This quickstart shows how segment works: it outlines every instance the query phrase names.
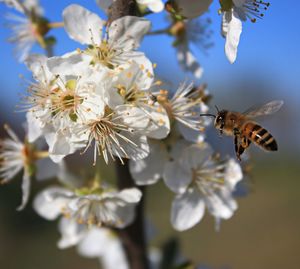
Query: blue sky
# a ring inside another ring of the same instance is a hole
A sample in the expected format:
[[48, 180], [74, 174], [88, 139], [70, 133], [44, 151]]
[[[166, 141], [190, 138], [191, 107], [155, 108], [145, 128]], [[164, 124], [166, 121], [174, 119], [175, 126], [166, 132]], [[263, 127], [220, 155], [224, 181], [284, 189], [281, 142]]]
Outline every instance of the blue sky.
[[[244, 22], [237, 60], [233, 65], [228, 63], [224, 53], [224, 40], [220, 35], [220, 26], [221, 16], [218, 15], [219, 3], [215, 0], [210, 8], [210, 12], [206, 15], [212, 19], [211, 28], [214, 32], [212, 39], [214, 46], [205, 53], [201, 52], [196, 46], [192, 48], [205, 70], [202, 82], [206, 82], [214, 95], [217, 104], [230, 102], [228, 95], [235, 86], [238, 80], [242, 78], [254, 83], [261, 80], [268, 81], [273, 89], [268, 99], [283, 99], [298, 111], [300, 96], [300, 69], [299, 65], [300, 55], [299, 51], [300, 45], [300, 25], [298, 15], [300, 8], [300, 1], [295, 0], [285, 1], [271, 1], [271, 5], [264, 18], [256, 23]], [[19, 99], [18, 95], [24, 88], [24, 84], [19, 77], [20, 73], [31, 78], [25, 67], [13, 57], [13, 45], [5, 42], [11, 32], [4, 27], [5, 21], [4, 14], [13, 11], [0, 4], [0, 36], [1, 48], [0, 52], [1, 62], [0, 68], [1, 80], [0, 88], [2, 97], [1, 106], [11, 111]], [[153, 62], [158, 64], [157, 72], [161, 76], [166, 78], [175, 85], [184, 80], [192, 78], [182, 72], [177, 63], [174, 50], [171, 46], [172, 40], [164, 35], [154, 37], [146, 37], [141, 48]], [[93, 0], [85, 1], [72, 1], [68, 0], [52, 1], [40, 1], [46, 11], [46, 17], [53, 21], [61, 21], [61, 11], [68, 5], [72, 3], [78, 3], [98, 13], [103, 14]], [[61, 54], [75, 49], [80, 45], [70, 40], [63, 29], [53, 30], [52, 34], [57, 38], [58, 44], [55, 50], [56, 54]], [[165, 15], [151, 15], [147, 18], [152, 20], [154, 29], [162, 28], [166, 23]], [[241, 89], [234, 95], [243, 103], [251, 104], [253, 97], [249, 101], [247, 92]], [[252, 90], [259, 93], [259, 87]], [[36, 52], [41, 51], [35, 47]], [[261, 99], [258, 95], [255, 99]]]

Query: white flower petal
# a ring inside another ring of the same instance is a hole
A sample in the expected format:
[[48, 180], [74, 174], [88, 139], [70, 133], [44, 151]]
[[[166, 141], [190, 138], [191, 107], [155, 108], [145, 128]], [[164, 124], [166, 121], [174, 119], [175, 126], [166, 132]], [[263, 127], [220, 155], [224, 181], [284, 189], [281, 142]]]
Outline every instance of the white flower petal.
[[27, 125], [28, 126], [27, 137], [29, 142], [32, 143], [38, 139], [43, 133], [43, 124], [39, 118], [35, 118], [37, 117], [30, 111], [26, 113]]
[[234, 159], [231, 159], [227, 162], [225, 176], [225, 181], [230, 188], [232, 192], [234, 190], [236, 185], [243, 177], [242, 169], [239, 163]]
[[184, 44], [177, 46], [177, 58], [179, 63], [184, 70], [187, 71], [191, 72], [197, 79], [200, 79], [201, 78], [203, 73], [203, 69], [198, 62], [196, 58], [191, 52], [187, 44]]
[[228, 219], [232, 216], [234, 211], [237, 208], [234, 206], [235, 202], [232, 198], [227, 196], [223, 197], [222, 196], [217, 194], [218, 193], [211, 193], [210, 195], [206, 196], [205, 197], [205, 203], [209, 212], [214, 216], [218, 218], [227, 219]]
[[116, 217], [117, 215], [117, 220], [114, 225], [115, 227], [119, 228], [123, 228], [131, 224], [133, 221], [135, 217], [135, 209], [136, 205], [134, 204], [127, 204], [126, 206], [120, 207], [120, 206], [116, 208], [115, 213]]
[[183, 231], [188, 229], [192, 227], [198, 223], [202, 218], [204, 214], [205, 210], [205, 205], [203, 200], [199, 194], [194, 188], [189, 189], [183, 194], [176, 196], [172, 204], [171, 215], [171, 222], [174, 228], [179, 231]]
[[119, 48], [125, 51], [131, 51], [134, 49], [139, 47], [141, 41], [144, 36], [149, 30], [151, 26], [150, 21], [139, 17], [131, 16], [124, 16], [112, 22], [110, 26], [108, 31], [109, 41], [110, 44], [114, 44], [114, 48]]
[[240, 36], [242, 32], [242, 23], [236, 12], [231, 12], [232, 16], [228, 26], [228, 31], [226, 37], [225, 49], [225, 53], [230, 63], [234, 63], [236, 59], [237, 55], [237, 50], [240, 38]]
[[160, 0], [137, 0], [137, 3], [143, 5], [147, 6], [150, 10], [156, 13], [163, 11], [164, 7], [164, 5], [162, 1]]
[[130, 160], [129, 165], [129, 169], [132, 176], [134, 180], [137, 185], [148, 185], [156, 183], [162, 176], [165, 164], [168, 159], [168, 154], [165, 147], [163, 143], [157, 142], [158, 143], [152, 142], [150, 145], [150, 153], [146, 159], [135, 161]]
[[132, 188], [128, 189], [124, 189], [115, 196], [123, 200], [128, 203], [138, 203], [140, 200], [142, 196], [142, 194], [140, 190], [136, 188]]
[[213, 153], [213, 151], [209, 144], [205, 143], [200, 143], [202, 144], [196, 145], [194, 144], [186, 148], [183, 152], [180, 158], [180, 162], [184, 168], [185, 167], [186, 167], [190, 169], [195, 169], [201, 165], [206, 161], [210, 159]]
[[46, 80], [48, 82], [52, 79], [53, 75], [47, 67], [47, 62], [48, 58], [44, 55], [40, 54], [32, 54], [26, 58], [25, 63], [28, 69], [31, 70], [32, 73], [34, 78], [38, 81], [43, 82]]
[[104, 25], [104, 21], [98, 17], [95, 13], [93, 13], [79, 5], [73, 4], [65, 8], [63, 12], [64, 25], [67, 32], [71, 38], [83, 44], [93, 44], [93, 42], [96, 44], [100, 44], [101, 41], [102, 29]]
[[22, 201], [21, 205], [16, 209], [19, 211], [20, 211], [24, 209], [29, 199], [30, 193], [30, 189], [31, 181], [29, 173], [26, 171], [26, 167], [23, 175], [22, 184]]
[[130, 105], [121, 105], [117, 107], [116, 107], [114, 112], [118, 115], [121, 116], [120, 121], [127, 126], [137, 130], [143, 131], [147, 126], [149, 122], [149, 118], [145, 112], [141, 109], [137, 107]]
[[77, 52], [78, 51], [73, 51], [75, 52], [68, 53], [62, 56], [57, 56], [49, 58], [46, 63], [48, 68], [52, 73], [56, 75], [58, 74], [61, 76], [71, 75], [77, 77], [77, 76], [88, 75], [93, 70], [89, 69], [89, 62], [86, 57], [82, 57], [82, 54]]
[[177, 122], [178, 129], [185, 140], [190, 141], [188, 142], [200, 143], [204, 141], [205, 135], [204, 133], [199, 131], [200, 130], [195, 130], [188, 127], [180, 122]]
[[129, 269], [129, 268], [124, 249], [119, 239], [116, 234], [109, 230], [104, 228], [98, 229], [94, 228], [89, 230], [83, 239], [78, 245], [78, 251], [80, 255], [91, 258], [95, 257], [99, 257], [100, 261], [105, 269]]
[[127, 158], [134, 160], [140, 160], [146, 158], [149, 154], [149, 147], [146, 136], [136, 133], [134, 134], [122, 132], [120, 134], [125, 136], [130, 140], [133, 142], [131, 143], [126, 142], [123, 140], [120, 141], [121, 148], [122, 146], [127, 154], [127, 156], [123, 155], [121, 156]]
[[169, 117], [165, 109], [158, 104], [153, 105], [155, 106], [149, 107], [145, 107], [145, 111], [147, 111], [147, 115], [148, 113], [151, 120], [150, 119], [146, 132], [147, 137], [153, 138], [156, 139], [161, 139], [166, 138], [170, 131], [170, 122]]
[[85, 235], [84, 237], [78, 245], [77, 249], [80, 255], [84, 256], [85, 257], [94, 258], [99, 257], [105, 255], [107, 250], [108, 244], [110, 244], [110, 240], [114, 240], [114, 235], [108, 229], [102, 228], [94, 228], [87, 230]]
[[57, 218], [62, 212], [71, 197], [72, 197], [73, 193], [64, 188], [58, 187], [49, 187], [43, 191], [38, 194], [34, 200], [33, 206], [35, 210], [39, 215], [48, 220], [53, 220]]
[[87, 231], [86, 232], [86, 227], [83, 225], [78, 224], [77, 222], [71, 219], [63, 218], [61, 218], [59, 222], [59, 230], [62, 236], [58, 242], [58, 248], [63, 249], [73, 246], [77, 245], [84, 237]]
[[59, 162], [67, 155], [71, 154], [75, 152], [75, 148], [70, 144], [70, 138], [68, 134], [67, 135], [67, 130], [64, 130], [64, 132], [60, 131], [53, 133], [46, 134], [45, 137], [46, 141], [49, 146], [49, 156], [55, 163]]
[[167, 162], [165, 165], [164, 169], [163, 178], [165, 183], [173, 192], [178, 193], [182, 193], [186, 191], [186, 189], [191, 182], [192, 178], [191, 171], [187, 169], [184, 169], [184, 167], [180, 166], [178, 162], [174, 161], [172, 162]]

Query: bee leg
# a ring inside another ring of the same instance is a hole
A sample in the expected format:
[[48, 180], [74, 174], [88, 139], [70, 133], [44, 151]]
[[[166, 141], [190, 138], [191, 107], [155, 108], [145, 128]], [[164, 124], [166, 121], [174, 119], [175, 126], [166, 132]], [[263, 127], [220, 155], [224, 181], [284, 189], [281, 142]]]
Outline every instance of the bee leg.
[[233, 132], [235, 136], [240, 135], [240, 132], [238, 128], [233, 128]]
[[248, 148], [251, 142], [251, 141], [244, 136], [243, 138], [242, 136], [241, 144], [243, 145], [244, 149]]
[[236, 134], [234, 137], [234, 139], [235, 151], [237, 159], [240, 161], [241, 161], [240, 155], [241, 155], [242, 152], [243, 154], [243, 150], [240, 154], [241, 149], [239, 148], [241, 148], [241, 144], [239, 142], [239, 138]]
[[245, 148], [241, 143], [238, 148], [237, 156], [239, 161], [241, 161], [241, 157], [240, 156], [242, 155], [246, 148]]
[[238, 146], [236, 150], [237, 157], [241, 162], [241, 158], [240, 157], [249, 146], [251, 142], [251, 141], [244, 136], [240, 139]]

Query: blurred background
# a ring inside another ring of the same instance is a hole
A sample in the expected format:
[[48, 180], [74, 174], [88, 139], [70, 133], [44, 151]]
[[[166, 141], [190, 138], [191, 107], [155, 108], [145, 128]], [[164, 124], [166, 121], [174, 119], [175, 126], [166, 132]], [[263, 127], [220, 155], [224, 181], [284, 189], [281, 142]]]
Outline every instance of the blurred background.
[[[175, 89], [180, 82], [193, 80], [196, 84], [206, 83], [213, 98], [210, 105], [237, 111], [243, 111], [255, 104], [278, 99], [284, 100], [284, 106], [279, 112], [261, 122], [275, 137], [279, 145], [279, 151], [275, 153], [266, 153], [254, 147], [250, 149], [252, 170], [251, 177], [247, 182], [248, 192], [247, 196], [238, 198], [239, 208], [231, 220], [222, 222], [220, 232], [215, 231], [213, 218], [206, 213], [203, 221], [194, 228], [186, 232], [178, 233], [173, 230], [169, 222], [170, 208], [173, 194], [162, 184], [149, 187], [147, 199], [147, 214], [156, 227], [156, 234], [151, 245], [160, 246], [172, 235], [181, 238], [183, 255], [209, 268], [256, 269], [266, 269], [299, 268], [300, 260], [300, 179], [300, 142], [300, 77], [300, 26], [297, 19], [300, 2], [295, 0], [283, 1], [271, 1], [271, 5], [264, 18], [256, 23], [244, 22], [237, 60], [233, 65], [229, 64], [224, 53], [224, 40], [220, 34], [221, 16], [218, 15], [219, 3], [215, 0], [205, 18], [210, 18], [212, 22], [209, 29], [213, 31], [210, 41], [215, 45], [204, 51], [195, 45], [190, 47], [204, 68], [204, 74], [200, 82], [183, 72], [177, 63], [175, 49], [171, 46], [173, 39], [164, 35], [146, 37], [141, 48], [151, 60], [157, 64], [156, 74]], [[58, 250], [56, 244], [59, 237], [56, 223], [43, 220], [33, 212], [30, 203], [22, 213], [15, 210], [21, 199], [20, 177], [11, 183], [0, 187], [0, 268], [29, 269], [101, 268], [97, 259], [86, 259], [76, 255], [76, 249]], [[24, 90], [24, 81], [20, 76], [30, 79], [30, 74], [23, 65], [19, 63], [13, 55], [13, 45], [6, 42], [11, 32], [5, 26], [6, 22], [5, 14], [12, 12], [1, 3], [0, 8], [0, 56], [1, 60], [0, 69], [0, 124], [9, 123], [19, 135], [23, 135], [22, 124], [24, 120], [24, 114], [15, 112], [15, 106], [19, 101], [19, 96]], [[61, 21], [61, 12], [69, 4], [78, 3], [103, 16], [95, 1], [44, 1], [40, 1], [45, 10], [47, 18], [54, 22]], [[78, 48], [79, 44], [69, 39], [63, 29], [56, 29], [52, 31], [58, 42], [54, 53], [59, 55]], [[216, 149], [226, 154], [233, 154], [233, 138], [220, 137], [214, 129], [210, 127], [208, 138]], [[167, 23], [166, 17], [161, 14], [148, 16], [153, 23], [153, 30], [164, 28]], [[44, 182], [33, 185], [33, 195], [50, 183]], [[43, 52], [36, 47], [34, 52]], [[4, 133], [1, 127], [0, 132], [2, 138]]]

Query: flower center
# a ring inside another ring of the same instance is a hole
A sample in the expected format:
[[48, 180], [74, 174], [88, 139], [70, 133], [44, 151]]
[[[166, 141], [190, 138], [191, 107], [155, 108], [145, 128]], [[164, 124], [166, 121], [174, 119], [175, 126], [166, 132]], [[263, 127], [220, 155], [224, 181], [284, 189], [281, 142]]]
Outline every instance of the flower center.
[[51, 93], [51, 110], [52, 116], [56, 117], [59, 116], [63, 117], [66, 113], [72, 121], [76, 122], [78, 118], [78, 108], [82, 103], [85, 99], [76, 93], [77, 80], [69, 80], [65, 85], [65, 89], [63, 90], [59, 87], [55, 88]]
[[114, 61], [113, 60], [117, 53], [117, 51], [109, 46], [107, 40], [102, 40], [101, 44], [99, 45], [91, 45], [83, 52], [92, 57], [92, 59], [90, 63], [92, 65], [101, 64], [109, 68], [110, 69], [114, 69], [115, 65]]
[[129, 158], [124, 146], [126, 144], [136, 149], [137, 145], [126, 136], [125, 132], [133, 132], [133, 130], [126, 125], [119, 123], [120, 117], [116, 116], [113, 112], [108, 111], [103, 117], [88, 123], [86, 129], [83, 133], [88, 133], [88, 142], [86, 147], [83, 153], [85, 153], [89, 147], [93, 142], [95, 143], [94, 148], [94, 161], [93, 165], [97, 164], [96, 163], [97, 155], [100, 156], [102, 155], [106, 163], [108, 163], [109, 155], [114, 161], [116, 155], [120, 160], [123, 163], [122, 157]]
[[125, 103], [130, 104], [134, 103], [145, 102], [148, 100], [147, 97], [146, 93], [142, 91], [138, 88], [136, 84], [134, 84], [127, 88], [123, 85], [120, 84], [116, 86], [116, 88], [119, 94], [123, 98]]
[[208, 160], [206, 165], [205, 163], [200, 167], [196, 169], [192, 169], [192, 182], [198, 187], [199, 191], [205, 195], [209, 195], [223, 186], [224, 186], [225, 181], [224, 176], [224, 171], [225, 167], [224, 164], [220, 163], [221, 164], [216, 164], [210, 160]]

